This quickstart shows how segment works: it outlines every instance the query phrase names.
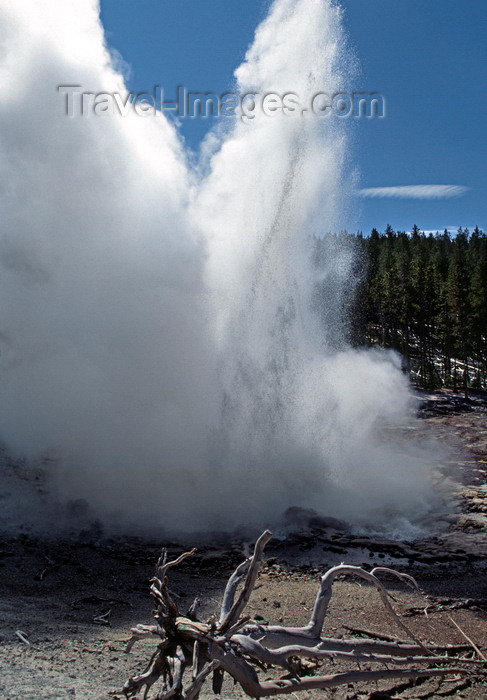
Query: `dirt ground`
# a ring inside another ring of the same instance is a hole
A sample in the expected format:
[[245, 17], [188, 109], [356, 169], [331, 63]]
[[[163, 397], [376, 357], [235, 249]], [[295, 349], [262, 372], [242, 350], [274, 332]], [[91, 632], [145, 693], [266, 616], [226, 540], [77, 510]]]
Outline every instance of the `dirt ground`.
[[[128, 655], [123, 652], [132, 626], [152, 623], [152, 602], [147, 588], [163, 543], [174, 556], [182, 552], [182, 545], [174, 542], [151, 542], [136, 538], [102, 539], [94, 531], [62, 541], [36, 538], [31, 534], [5, 534], [0, 540], [0, 698], [7, 700], [30, 700], [72, 698], [80, 700], [113, 700], [124, 698], [121, 690], [125, 681], [143, 670], [156, 644], [152, 639], [139, 642]], [[286, 625], [301, 625], [307, 623], [322, 572], [342, 561], [370, 567], [385, 564], [415, 576], [427, 598], [406, 588], [401, 582], [383, 579], [394, 596], [394, 608], [424, 643], [468, 645], [465, 635], [487, 654], [487, 408], [483, 401], [462, 402], [461, 398], [445, 393], [426, 398], [422, 411], [424, 430], [451, 442], [451, 467], [461, 474], [454, 503], [444, 532], [420, 541], [404, 543], [355, 536], [322, 520], [305, 516], [298, 529], [284, 540], [271, 542], [266, 551], [266, 560], [247, 612], [257, 620]], [[199, 616], [202, 620], [218, 612], [226, 580], [238, 563], [248, 554], [249, 541], [219, 539], [200, 547], [195, 555], [170, 572], [170, 587], [184, 614], [196, 596], [200, 597]], [[388, 617], [374, 588], [356, 580], [338, 580], [334, 585], [333, 598], [324, 629], [325, 636], [359, 637], [361, 630], [406, 639], [403, 631]], [[442, 681], [392, 682], [300, 693], [300, 698], [332, 698], [336, 700], [423, 699], [451, 697], [478, 700], [487, 699], [487, 680], [476, 677], [465, 679], [454, 676]], [[244, 698], [244, 693], [227, 681], [223, 689], [222, 698]], [[213, 698], [210, 684], [201, 697]]]

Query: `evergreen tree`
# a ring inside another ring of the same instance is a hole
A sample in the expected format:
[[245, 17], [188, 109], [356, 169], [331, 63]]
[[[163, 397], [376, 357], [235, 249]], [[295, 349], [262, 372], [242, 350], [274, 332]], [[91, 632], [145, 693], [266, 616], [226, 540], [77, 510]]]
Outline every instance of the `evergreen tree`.
[[[344, 310], [353, 320], [350, 339], [354, 345], [375, 344], [396, 349], [409, 361], [416, 381], [424, 387], [451, 386], [456, 389], [461, 385], [467, 396], [469, 386], [487, 389], [487, 237], [477, 226], [472, 233], [461, 227], [454, 237], [447, 231], [426, 236], [416, 224], [409, 233], [395, 231], [389, 224], [382, 234], [374, 228], [369, 236], [340, 234], [339, 240], [354, 246], [355, 254], [354, 270], [355, 294], [346, 296]], [[330, 241], [323, 240], [316, 247], [317, 265], [323, 264]], [[326, 287], [322, 285], [316, 292], [322, 297], [321, 308], [325, 305]]]

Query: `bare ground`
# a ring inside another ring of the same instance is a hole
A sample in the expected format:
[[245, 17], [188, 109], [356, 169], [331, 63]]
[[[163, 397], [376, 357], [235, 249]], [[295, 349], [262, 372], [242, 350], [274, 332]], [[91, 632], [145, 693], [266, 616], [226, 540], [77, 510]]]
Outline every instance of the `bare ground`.
[[[86, 530], [81, 536], [63, 541], [35, 538], [32, 534], [6, 535], [0, 540], [0, 697], [9, 700], [62, 699], [105, 700], [123, 698], [121, 689], [128, 677], [142, 671], [155, 644], [149, 640], [140, 641], [127, 656], [123, 650], [132, 626], [138, 623], [150, 624], [152, 605], [147, 586], [163, 543], [175, 554], [181, 553], [181, 544], [126, 538], [105, 540]], [[417, 542], [402, 543], [355, 536], [312, 518], [284, 540], [272, 542], [248, 611], [255, 619], [290, 625], [307, 622], [322, 572], [342, 561], [370, 566], [387, 564], [415, 576], [428, 599], [391, 580], [396, 609], [422, 641], [438, 644], [466, 644], [465, 634], [481, 649], [487, 650], [487, 413], [484, 403], [456, 404], [450, 395], [439, 394], [423, 413], [425, 430], [451, 442], [453, 458], [444, 469], [463, 473], [457, 489], [457, 506], [445, 515], [449, 523], [442, 534]], [[200, 619], [217, 612], [227, 577], [248, 552], [249, 541], [216, 539], [211, 544], [200, 547], [196, 555], [171, 570], [170, 585], [184, 613], [196, 596], [200, 597]], [[356, 581], [337, 580], [325, 631], [328, 636], [359, 636], [361, 630], [404, 638], [404, 634], [386, 614], [375, 590]], [[452, 678], [441, 682], [430, 680], [413, 683], [384, 682], [368, 687], [356, 686], [327, 691], [303, 692], [301, 698], [333, 698], [337, 700], [420, 699], [451, 697], [479, 700], [487, 696], [485, 680]], [[244, 698], [244, 694], [227, 681], [222, 698]], [[210, 686], [203, 697], [213, 698]]]

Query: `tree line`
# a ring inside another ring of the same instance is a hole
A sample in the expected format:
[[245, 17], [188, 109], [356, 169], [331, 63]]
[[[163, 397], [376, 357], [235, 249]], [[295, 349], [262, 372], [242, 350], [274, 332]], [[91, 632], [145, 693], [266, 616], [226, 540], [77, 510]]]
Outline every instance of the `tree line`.
[[454, 236], [447, 231], [425, 234], [415, 225], [409, 234], [388, 226], [382, 234], [374, 228], [369, 236], [342, 234], [355, 249], [355, 285], [346, 298], [350, 314], [349, 340], [354, 346], [376, 345], [397, 350], [403, 356], [405, 365], [418, 385], [425, 388], [451, 387], [455, 390], [484, 389], [487, 384], [487, 235], [477, 227], [471, 232], [460, 227]]

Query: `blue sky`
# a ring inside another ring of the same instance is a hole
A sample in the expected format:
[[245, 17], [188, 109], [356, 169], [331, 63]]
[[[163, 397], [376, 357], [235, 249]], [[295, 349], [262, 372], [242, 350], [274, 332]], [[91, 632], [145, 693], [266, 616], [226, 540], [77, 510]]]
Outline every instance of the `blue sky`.
[[[380, 92], [386, 99], [386, 114], [384, 119], [354, 119], [352, 161], [360, 172], [360, 187], [368, 191], [355, 200], [358, 228], [367, 234], [373, 226], [382, 231], [389, 222], [397, 230], [410, 230], [415, 223], [425, 230], [478, 226], [487, 231], [487, 177], [486, 158], [487, 90], [487, 3], [482, 1], [438, 0], [342, 0], [350, 42], [359, 60], [361, 70], [354, 79], [354, 89]], [[234, 70], [242, 60], [258, 23], [266, 15], [269, 0], [145, 0], [101, 0], [101, 15], [109, 45], [117, 50], [127, 64], [129, 89], [137, 92], [161, 85], [169, 98], [180, 84], [191, 90], [210, 91], [220, 94], [232, 88]], [[195, 149], [214, 120], [201, 118], [181, 120], [181, 131], [188, 146]], [[454, 189], [418, 188], [418, 186], [449, 185]]]

